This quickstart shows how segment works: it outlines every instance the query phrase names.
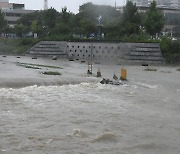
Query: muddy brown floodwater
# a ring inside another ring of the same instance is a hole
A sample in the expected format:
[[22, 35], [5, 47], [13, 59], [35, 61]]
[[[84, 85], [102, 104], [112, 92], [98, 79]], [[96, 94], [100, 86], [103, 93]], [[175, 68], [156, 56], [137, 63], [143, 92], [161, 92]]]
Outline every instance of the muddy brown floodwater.
[[[97, 64], [93, 66], [94, 73], [100, 68], [102, 74], [104, 78], [112, 78], [114, 72], [119, 76], [122, 67], [127, 69], [128, 75], [128, 80], [125, 84], [120, 86], [108, 85], [103, 85], [98, 82], [102, 80], [92, 76], [87, 76], [87, 65], [76, 62], [70, 62], [66, 60], [61, 60], [53, 61], [49, 59], [41, 59], [33, 60], [29, 57], [22, 57], [18, 59], [15, 57], [0, 57], [0, 153], [6, 154], [180, 154], [180, 72], [176, 70], [177, 67], [154, 66], [158, 71], [144, 71], [144, 67], [140, 66], [124, 66], [109, 64]], [[62, 69], [43, 67], [39, 70], [18, 66], [16, 62], [57, 66], [62, 67]], [[57, 71], [61, 73], [61, 76], [47, 76], [40, 73], [43, 71]]]

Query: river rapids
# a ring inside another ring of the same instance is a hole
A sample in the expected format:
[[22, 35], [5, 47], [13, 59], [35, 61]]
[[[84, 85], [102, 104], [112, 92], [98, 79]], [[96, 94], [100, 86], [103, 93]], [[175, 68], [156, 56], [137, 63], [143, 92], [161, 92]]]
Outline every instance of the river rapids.
[[[180, 73], [172, 68], [170, 74], [163, 71], [153, 72], [144, 72], [141, 68], [134, 66], [129, 66], [128, 70], [131, 71], [128, 82], [120, 86], [110, 85], [101, 85], [97, 79], [92, 82], [83, 81], [82, 83], [67, 82], [69, 84], [37, 85], [27, 85], [23, 87], [7, 87], [1, 86], [0, 91], [0, 153], [6, 154], [180, 154], [180, 84], [179, 79]], [[102, 66], [102, 71], [110, 66]], [[157, 68], [162, 70], [170, 68]]]

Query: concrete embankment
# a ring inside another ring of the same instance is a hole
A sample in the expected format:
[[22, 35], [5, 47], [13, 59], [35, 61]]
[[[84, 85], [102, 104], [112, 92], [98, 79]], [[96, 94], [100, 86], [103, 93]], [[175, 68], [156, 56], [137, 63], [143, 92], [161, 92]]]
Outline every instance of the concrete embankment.
[[123, 64], [126, 63], [131, 63], [129, 64], [137, 63], [158, 64], [160, 64], [164, 62], [164, 60], [162, 56], [159, 43], [112, 43], [90, 42], [79, 42], [47, 41], [42, 41], [37, 44], [26, 52], [26, 54], [29, 54], [33, 56], [53, 56], [66, 57], [69, 59], [88, 61], [101, 62], [114, 62]]

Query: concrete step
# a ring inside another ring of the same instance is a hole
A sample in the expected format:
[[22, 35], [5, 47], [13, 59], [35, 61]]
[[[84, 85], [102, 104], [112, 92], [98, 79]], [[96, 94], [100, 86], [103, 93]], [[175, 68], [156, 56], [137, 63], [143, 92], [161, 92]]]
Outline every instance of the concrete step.
[[34, 48], [31, 50], [36, 51], [45, 51], [43, 52], [50, 51], [57, 51], [57, 52], [61, 50], [58, 48], [59, 49], [55, 48]]
[[64, 52], [41, 52], [33, 51], [29, 51], [29, 54], [38, 55], [65, 55]]
[[150, 64], [154, 65], [159, 64], [164, 64], [164, 61], [156, 61], [152, 60], [154, 61], [150, 60], [146, 61], [148, 60], [129, 60], [121, 59], [117, 61], [117, 64], [131, 64], [129, 65], [135, 64], [139, 65], [146, 64]]
[[58, 56], [64, 55], [62, 56], [66, 55], [66, 52], [67, 42], [55, 41], [43, 41], [41, 42], [40, 42], [26, 52], [28, 54], [38, 55], [42, 56], [45, 55], [43, 56], [52, 55], [60, 55]]
[[154, 61], [152, 60], [156, 61], [159, 60], [163, 60], [162, 56], [142, 56], [138, 55], [140, 56], [128, 56], [124, 57], [124, 59], [131, 60], [149, 60]]
[[130, 52], [130, 55], [133, 56], [162, 56], [160, 51], [158, 52]]
[[159, 52], [161, 50], [158, 48], [134, 48], [136, 49], [132, 49], [132, 51], [143, 52]]
[[59, 48], [59, 45], [38, 45], [35, 47], [40, 48]]

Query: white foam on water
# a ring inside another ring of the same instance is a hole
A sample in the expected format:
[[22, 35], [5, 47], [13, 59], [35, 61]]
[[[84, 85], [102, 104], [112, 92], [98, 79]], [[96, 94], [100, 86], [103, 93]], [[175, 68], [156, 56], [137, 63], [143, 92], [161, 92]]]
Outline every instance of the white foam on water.
[[0, 151], [4, 152], [8, 151], [5, 149], [1, 149]]
[[117, 141], [116, 136], [113, 132], [105, 132], [97, 136], [94, 140], [94, 141], [99, 142], [116, 142]]
[[158, 87], [158, 85], [153, 85], [145, 83], [137, 82], [135, 82], [135, 89], [136, 87], [136, 86], [141, 87], [153, 89], [157, 89]]
[[[152, 84], [136, 83], [130, 82], [126, 85], [115, 86], [113, 85], [103, 85], [99, 83], [85, 83], [76, 84], [47, 86], [38, 86], [36, 85], [17, 89], [7, 88], [0, 88], [0, 114], [1, 118], [0, 123], [0, 145], [4, 146], [0, 149], [5, 149], [10, 153], [32, 153], [32, 151], [39, 154], [50, 153], [101, 153], [105, 154], [114, 153], [121, 153], [124, 147], [126, 154], [137, 153], [143, 153], [142, 148], [125, 149], [129, 145], [135, 142], [141, 145], [140, 141], [147, 141], [147, 145], [152, 141], [157, 143], [161, 143], [166, 145], [173, 143], [175, 147], [179, 147], [179, 142], [175, 142], [175, 140], [179, 140], [176, 133], [179, 133], [173, 129], [174, 127], [178, 128], [178, 124], [179, 116], [173, 113], [173, 111], [169, 112], [163, 101], [159, 102], [157, 100], [162, 98], [165, 92], [162, 88], [159, 93], [155, 93], [160, 87]], [[164, 154], [166, 150], [160, 149], [157, 154]], [[150, 152], [157, 153], [156, 148], [154, 151], [152, 148]], [[173, 153], [178, 153], [178, 149], [174, 149]], [[145, 137], [149, 135], [152, 138]], [[151, 96], [155, 96], [150, 100]], [[160, 125], [163, 127], [156, 127]], [[167, 96], [165, 97], [173, 99]]]
[[68, 133], [67, 136], [72, 137], [78, 137], [82, 138], [83, 137], [87, 137], [88, 136], [86, 132], [85, 132], [80, 129], [73, 129], [73, 132], [72, 133]]
[[180, 89], [177, 89], [176, 92], [180, 94]]

